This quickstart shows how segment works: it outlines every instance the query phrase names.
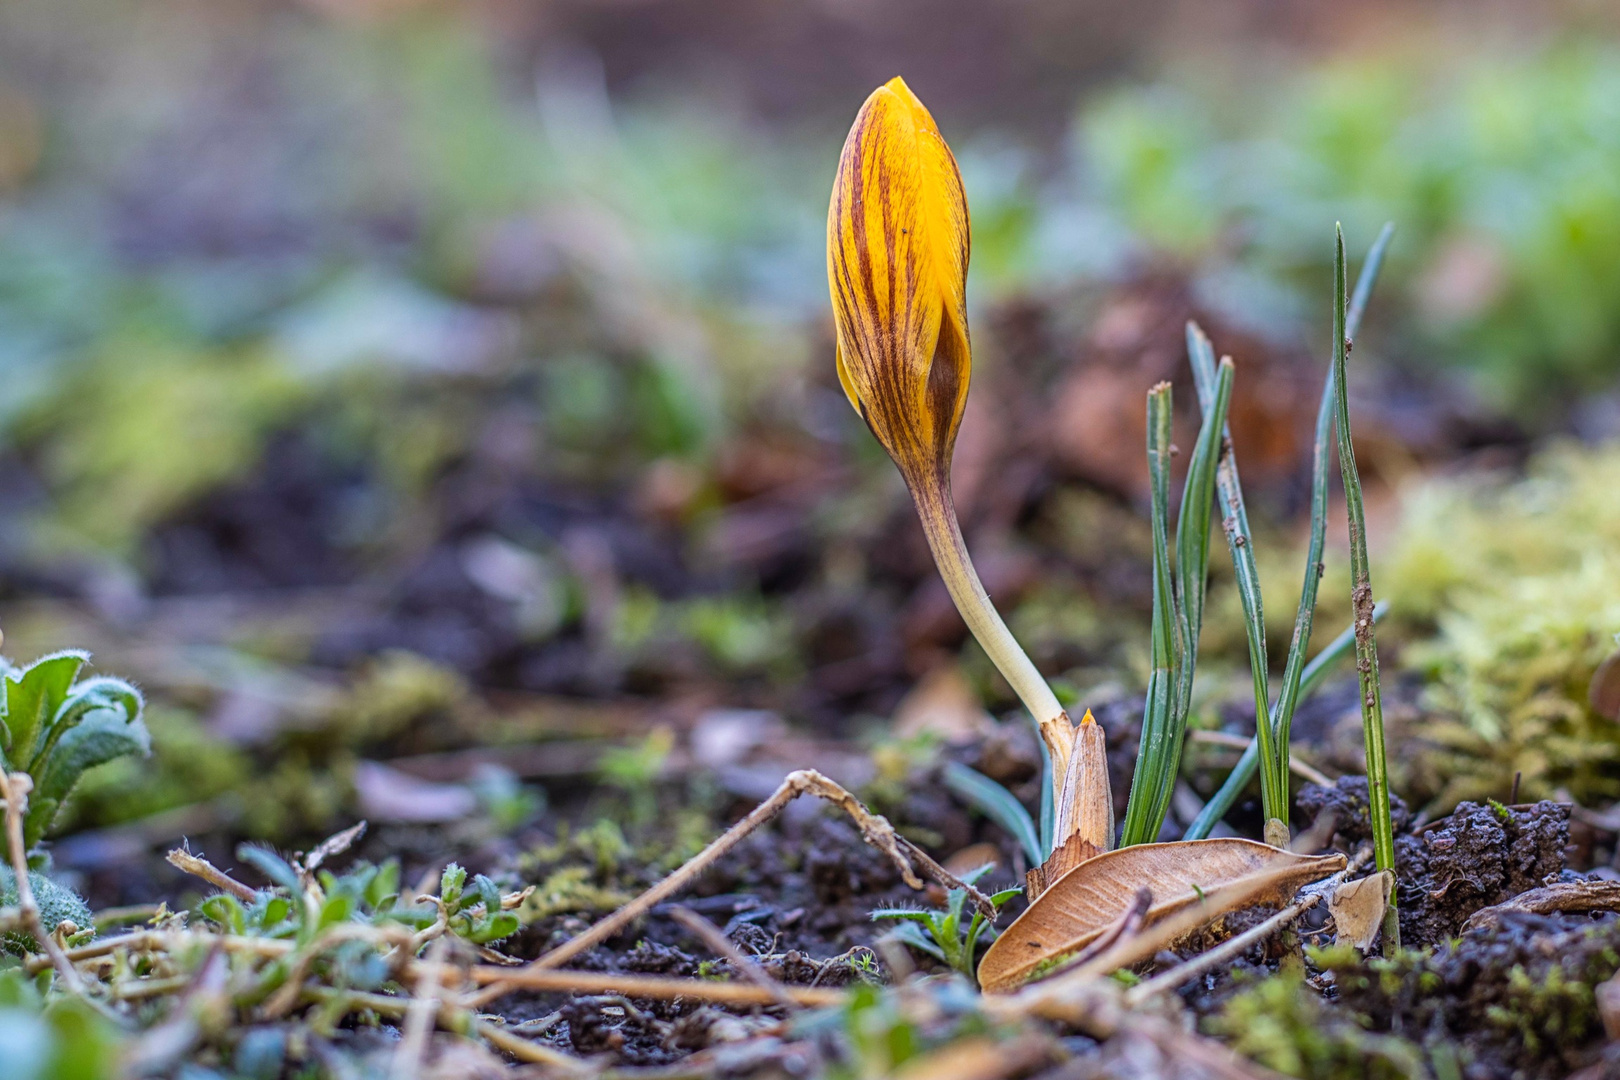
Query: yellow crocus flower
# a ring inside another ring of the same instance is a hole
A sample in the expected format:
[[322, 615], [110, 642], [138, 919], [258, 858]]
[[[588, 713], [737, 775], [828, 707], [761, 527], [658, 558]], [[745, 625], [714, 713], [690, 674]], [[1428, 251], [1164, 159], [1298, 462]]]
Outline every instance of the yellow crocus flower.
[[[992, 605], [974, 569], [959, 529], [950, 491], [950, 462], [971, 379], [971, 351], [966, 306], [966, 282], [970, 252], [969, 211], [958, 167], [931, 114], [898, 76], [873, 92], [861, 108], [842, 149], [828, 216], [828, 277], [837, 331], [836, 363], [840, 382], [849, 400], [896, 463], [911, 492], [939, 571], [968, 626], [1037, 721], [1052, 755], [1059, 845], [1084, 821], [1095, 821], [1108, 798], [1106, 770], [1077, 784], [1069, 769], [1077, 729]], [[1089, 838], [1106, 851], [1112, 836]]]

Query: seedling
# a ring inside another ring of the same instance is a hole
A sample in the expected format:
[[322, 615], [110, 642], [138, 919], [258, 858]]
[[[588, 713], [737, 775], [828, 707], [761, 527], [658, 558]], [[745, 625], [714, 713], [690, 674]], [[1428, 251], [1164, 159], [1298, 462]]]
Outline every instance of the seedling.
[[[466, 870], [453, 862], [440, 874], [438, 894], [409, 898], [400, 893], [400, 865], [393, 858], [379, 865], [361, 861], [341, 875], [296, 860], [290, 861], [265, 848], [242, 844], [237, 856], [273, 884], [257, 890], [223, 878], [228, 888], [201, 901], [197, 913], [229, 933], [292, 939], [307, 945], [323, 930], [346, 922], [381, 927], [393, 924], [417, 932], [419, 948], [443, 931], [479, 945], [503, 940], [520, 929], [516, 911], [529, 892], [502, 894], [494, 882], [482, 874], [469, 879]], [[359, 949], [351, 959], [357, 964], [366, 953]], [[215, 870], [213, 880], [220, 883], [222, 876]]]
[[[872, 920], [898, 920], [897, 924], [890, 932], [890, 936], [939, 960], [969, 978], [974, 978], [976, 950], [983, 934], [990, 924], [982, 912], [974, 911], [964, 925], [963, 918], [967, 894], [965, 889], [948, 890], [945, 909], [905, 908], [887, 909], [871, 912]], [[989, 894], [990, 903], [997, 909], [1024, 891], [1018, 888], [1010, 888]], [[962, 876], [965, 883], [975, 884], [993, 867], [986, 865]]]
[[0, 769], [30, 776], [32, 788], [23, 825], [23, 841], [33, 864], [43, 862], [36, 850], [65, 800], [86, 770], [126, 755], [146, 755], [150, 750], [150, 737], [141, 717], [143, 701], [138, 689], [121, 679], [103, 676], [76, 681], [90, 654], [77, 649], [44, 656], [25, 668], [17, 668], [0, 659], [4, 696], [0, 703]]

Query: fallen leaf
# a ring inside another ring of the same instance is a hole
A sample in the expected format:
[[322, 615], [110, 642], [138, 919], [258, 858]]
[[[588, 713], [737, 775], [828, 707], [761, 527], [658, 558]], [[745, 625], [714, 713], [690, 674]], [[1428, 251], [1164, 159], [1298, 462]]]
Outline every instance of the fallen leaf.
[[1343, 855], [1303, 856], [1245, 839], [1222, 838], [1133, 846], [1102, 854], [1083, 862], [1057, 880], [994, 942], [978, 968], [979, 983], [988, 992], [1003, 992], [1016, 988], [1041, 969], [1083, 948], [1119, 918], [1140, 887], [1150, 889], [1154, 898], [1143, 924], [1150, 924], [1189, 906], [1215, 890], [1243, 883], [1262, 886], [1259, 891], [1232, 889], [1247, 898], [1244, 905], [1287, 901], [1301, 886], [1345, 867]]
[[1034, 1071], [1054, 1060], [1062, 1060], [1062, 1051], [1048, 1038], [1024, 1036], [999, 1043], [985, 1036], [973, 1036], [948, 1043], [939, 1049], [910, 1059], [889, 1075], [896, 1080], [997, 1080]]
[[1620, 974], [1594, 987], [1594, 995], [1607, 1036], [1611, 1042], [1620, 1041]]
[[719, 769], [745, 761], [757, 749], [785, 738], [788, 733], [786, 725], [778, 714], [768, 710], [752, 709], [712, 709], [702, 714], [690, 733], [690, 743], [693, 761], [709, 769]]
[[1336, 887], [1329, 899], [1329, 910], [1334, 919], [1335, 931], [1334, 944], [1351, 943], [1364, 952], [1370, 948], [1381, 929], [1393, 885], [1393, 873], [1385, 870], [1354, 881], [1344, 882]]
[[466, 787], [425, 781], [386, 765], [372, 761], [360, 761], [355, 768], [353, 781], [361, 813], [369, 820], [392, 823], [436, 823], [460, 820], [476, 813], [478, 804], [475, 794]]
[[1091, 839], [1076, 831], [1038, 867], [1033, 867], [1026, 871], [1026, 897], [1032, 903], [1048, 890], [1053, 884], [1078, 866], [1103, 852]]
[[919, 684], [901, 700], [894, 713], [894, 731], [899, 738], [911, 738], [925, 733], [935, 735], [948, 744], [959, 745], [982, 737], [994, 728], [994, 721], [985, 709], [978, 695], [958, 666], [951, 664], [936, 668], [925, 676]]
[[1003, 860], [1001, 852], [994, 844], [983, 842], [970, 845], [958, 851], [944, 861], [943, 865], [948, 872], [959, 877], [986, 865], [997, 867]]

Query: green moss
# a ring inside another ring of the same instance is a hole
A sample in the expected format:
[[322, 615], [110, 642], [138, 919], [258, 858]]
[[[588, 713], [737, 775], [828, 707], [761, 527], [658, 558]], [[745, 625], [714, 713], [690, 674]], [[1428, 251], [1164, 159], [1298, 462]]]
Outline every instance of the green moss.
[[24, 425], [26, 437], [41, 446], [46, 473], [55, 491], [56, 505], [41, 537], [43, 543], [96, 547], [126, 554], [148, 527], [191, 499], [244, 473], [258, 458], [265, 435], [288, 416], [304, 395], [292, 375], [266, 350], [209, 351], [166, 339], [160, 331], [144, 331], [105, 343], [101, 353]]
[[1488, 1006], [1485, 1014], [1488, 1022], [1522, 1041], [1527, 1051], [1538, 1054], [1545, 1048], [1581, 1041], [1595, 1032], [1601, 1025], [1592, 984], [1568, 976], [1561, 967], [1551, 967], [1538, 979], [1532, 978], [1523, 966], [1516, 965], [1508, 972], [1507, 999], [1503, 1004]]
[[631, 894], [593, 884], [590, 868], [583, 866], [570, 866], [558, 870], [549, 875], [524, 902], [519, 911], [519, 918], [524, 924], [555, 915], [579, 912], [591, 913], [612, 911], [633, 899]]
[[329, 712], [329, 722], [345, 745], [358, 745], [381, 742], [401, 733], [415, 721], [439, 715], [449, 715], [469, 701], [469, 689], [457, 673], [413, 653], [393, 649], [366, 665], [339, 703]]
[[1414, 766], [1413, 790], [1436, 796], [1441, 806], [1504, 795], [1521, 773], [1521, 799], [1544, 798], [1562, 789], [1586, 803], [1620, 796], [1620, 724], [1599, 717], [1587, 703], [1588, 684], [1598, 664], [1613, 650], [1620, 623], [1620, 472], [1620, 445], [1592, 452], [1567, 446], [1539, 455], [1524, 478], [1513, 482], [1450, 478], [1432, 481], [1406, 492], [1403, 524], [1388, 571], [1382, 575], [1399, 617], [1426, 637], [1404, 653], [1405, 664], [1429, 676], [1428, 715], [1413, 736], [1431, 744], [1431, 752], [1401, 755]]
[[1310, 959], [1332, 974], [1339, 991], [1339, 1004], [1373, 1029], [1424, 1032], [1433, 1051], [1447, 1035], [1468, 1039], [1477, 1055], [1525, 1070], [1519, 1075], [1535, 1075], [1541, 1066], [1562, 1061], [1566, 1066], [1583, 1046], [1601, 1038], [1603, 1027], [1593, 988], [1613, 976], [1620, 965], [1614, 924], [1573, 924], [1574, 928], [1531, 933], [1507, 925], [1488, 933], [1471, 933], [1438, 949], [1397, 951], [1393, 956], [1361, 958], [1351, 949], [1309, 949]]
[[1295, 1077], [1330, 1080], [1352, 1075], [1375, 1080], [1390, 1080], [1424, 1075], [1423, 1054], [1416, 1045], [1400, 1037], [1367, 1032], [1353, 1017], [1329, 1007], [1315, 990], [1305, 984], [1303, 974], [1294, 968], [1264, 979], [1230, 999], [1221, 1013], [1207, 1022], [1212, 1034], [1223, 1036], [1236, 1051], [1264, 1066]]

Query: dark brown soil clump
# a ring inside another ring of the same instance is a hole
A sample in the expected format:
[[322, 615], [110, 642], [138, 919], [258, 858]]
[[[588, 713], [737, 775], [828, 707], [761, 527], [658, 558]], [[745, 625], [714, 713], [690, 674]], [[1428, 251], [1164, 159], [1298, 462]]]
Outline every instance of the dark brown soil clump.
[[[1620, 970], [1620, 919], [1613, 915], [1540, 915], [1512, 911], [1493, 926], [1468, 931], [1457, 940], [1432, 951], [1403, 951], [1393, 958], [1334, 967], [1339, 1006], [1352, 1010], [1374, 1031], [1398, 1034], [1430, 1047], [1449, 1041], [1458, 1047], [1462, 1074], [1468, 1080], [1549, 1080], [1600, 1062], [1603, 1025], [1591, 988]], [[1620, 1061], [1612, 1061], [1593, 1076], [1620, 1076]]]
[[[1557, 878], [1565, 869], [1570, 807], [1548, 801], [1519, 806], [1462, 802], [1450, 816], [1408, 833], [1410, 815], [1402, 799], [1392, 795], [1392, 821], [1396, 835], [1397, 898], [1400, 910], [1402, 943], [1409, 948], [1438, 945], [1459, 934], [1468, 917], [1481, 908], [1497, 904]], [[1333, 841], [1348, 849], [1371, 839], [1366, 778], [1346, 775], [1330, 787], [1308, 784], [1296, 798], [1302, 815], [1319, 822], [1323, 814], [1332, 814]]]
[[1397, 836], [1398, 895], [1403, 943], [1408, 946], [1437, 945], [1460, 933], [1469, 916], [1481, 908], [1493, 905], [1556, 879], [1564, 870], [1570, 811], [1568, 806], [1547, 801], [1525, 806], [1461, 803], [1451, 816], [1414, 835]]

